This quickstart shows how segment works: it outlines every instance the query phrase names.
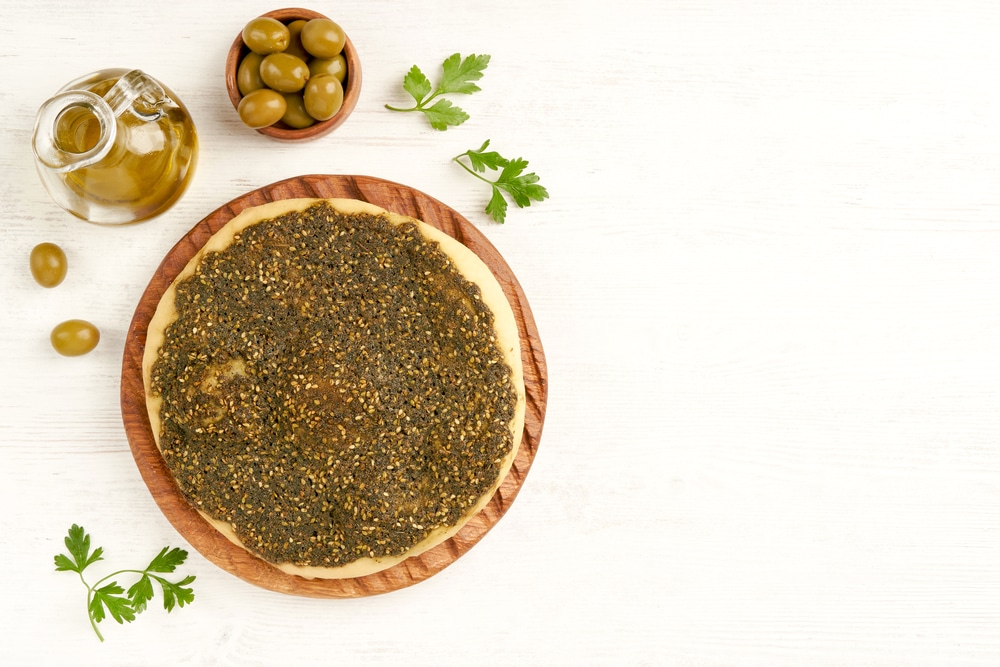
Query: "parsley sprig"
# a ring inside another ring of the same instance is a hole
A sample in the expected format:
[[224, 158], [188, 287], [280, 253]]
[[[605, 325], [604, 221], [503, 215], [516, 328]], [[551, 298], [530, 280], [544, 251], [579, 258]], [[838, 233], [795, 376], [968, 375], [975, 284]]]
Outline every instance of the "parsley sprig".
[[475, 82], [481, 78], [490, 61], [490, 56], [473, 54], [463, 58], [458, 52], [443, 61], [441, 81], [433, 89], [431, 82], [418, 66], [414, 65], [404, 77], [403, 86], [415, 101], [415, 106], [408, 108], [396, 107], [386, 104], [388, 110], [403, 112], [423, 112], [433, 128], [443, 131], [450, 127], [460, 125], [469, 119], [469, 115], [449, 100], [439, 96], [450, 94], [470, 94], [482, 90]]
[[[530, 205], [532, 201], [539, 202], [549, 197], [547, 190], [538, 183], [539, 177], [534, 173], [523, 174], [529, 162], [521, 158], [508, 159], [503, 157], [496, 151], [487, 151], [491, 140], [486, 140], [478, 150], [471, 149], [454, 157], [454, 161], [461, 165], [466, 171], [492, 186], [492, 195], [484, 210], [499, 223], [504, 223], [508, 206], [505, 195], [509, 196], [518, 207], [522, 208]], [[482, 175], [488, 169], [501, 172], [495, 181]]]
[[[181, 607], [194, 601], [194, 591], [189, 586], [196, 578], [190, 575], [175, 583], [158, 575], [171, 573], [186, 560], [188, 553], [181, 549], [164, 547], [143, 570], [131, 569], [118, 570], [104, 577], [91, 585], [84, 579], [84, 570], [96, 562], [103, 559], [103, 547], [90, 551], [91, 539], [82, 527], [75, 524], [70, 528], [64, 542], [70, 555], [58, 554], [54, 558], [57, 571], [72, 571], [78, 573], [81, 581], [87, 588], [87, 608], [91, 624], [99, 639], [103, 642], [104, 638], [97, 625], [109, 615], [120, 624], [134, 621], [136, 616], [146, 610], [148, 602], [154, 597], [154, 581], [162, 590], [164, 607], [168, 613], [176, 606]], [[136, 574], [140, 577], [127, 591], [112, 579], [123, 574]]]

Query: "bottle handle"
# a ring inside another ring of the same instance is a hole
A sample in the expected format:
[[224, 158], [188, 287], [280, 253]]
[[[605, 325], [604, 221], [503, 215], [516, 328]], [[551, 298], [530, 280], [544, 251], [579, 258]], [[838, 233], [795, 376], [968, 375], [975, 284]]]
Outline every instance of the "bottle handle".
[[146, 121], [156, 121], [163, 115], [160, 107], [166, 100], [166, 93], [157, 82], [140, 70], [134, 69], [121, 76], [111, 89], [105, 94], [103, 99], [109, 106], [114, 117], [118, 117], [127, 110], [132, 111], [135, 116]]

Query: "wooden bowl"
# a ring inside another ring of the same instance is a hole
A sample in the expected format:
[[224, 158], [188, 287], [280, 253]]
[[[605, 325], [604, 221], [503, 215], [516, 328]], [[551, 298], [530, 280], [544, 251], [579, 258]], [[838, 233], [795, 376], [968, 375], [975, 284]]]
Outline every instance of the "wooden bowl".
[[[302, 141], [314, 139], [326, 135], [344, 123], [354, 109], [360, 96], [362, 77], [360, 57], [348, 35], [343, 50], [347, 66], [347, 73], [344, 82], [344, 98], [342, 106], [338, 113], [328, 120], [317, 122], [307, 128], [295, 129], [280, 121], [270, 126], [257, 129], [257, 132], [276, 139], [290, 141]], [[242, 96], [237, 83], [237, 74], [240, 63], [249, 50], [243, 42], [241, 29], [234, 40], [227, 56], [225, 68], [225, 76], [227, 92], [234, 109], [238, 108]], [[283, 8], [260, 15], [274, 18], [286, 24], [299, 19], [329, 18], [315, 11], [299, 8]]]
[[[163, 514], [195, 550], [224, 570], [261, 588], [292, 595], [320, 598], [353, 598], [386, 593], [416, 584], [443, 570], [476, 545], [507, 511], [518, 494], [533, 463], [539, 445], [547, 404], [548, 382], [547, 364], [536, 324], [524, 292], [509, 265], [486, 237], [454, 209], [414, 188], [375, 177], [313, 174], [287, 179], [253, 190], [223, 205], [196, 224], [175, 245], [156, 270], [140, 300], [128, 330], [123, 357], [120, 393], [123, 421], [130, 448], [142, 478]], [[526, 401], [526, 411], [521, 443], [510, 471], [488, 504], [454, 536], [430, 550], [374, 574], [348, 579], [309, 579], [286, 573], [232, 543], [210, 525], [183, 496], [155, 443], [145, 403], [145, 390], [141, 366], [149, 322], [165, 289], [214, 233], [246, 208], [295, 197], [342, 197], [362, 200], [399, 213], [416, 217], [460, 241], [482, 259], [498, 280], [514, 312], [520, 339]]]

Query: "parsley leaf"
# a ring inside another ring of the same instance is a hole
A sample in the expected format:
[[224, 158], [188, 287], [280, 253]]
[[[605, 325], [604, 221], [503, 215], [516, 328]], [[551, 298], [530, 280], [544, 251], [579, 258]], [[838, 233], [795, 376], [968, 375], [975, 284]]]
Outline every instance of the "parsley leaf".
[[462, 60], [459, 53], [455, 53], [444, 61], [442, 66], [443, 72], [442, 79], [438, 87], [441, 93], [451, 93], [470, 94], [480, 91], [480, 87], [472, 82], [480, 80], [490, 61], [490, 55], [471, 55]]
[[194, 594], [192, 589], [185, 586], [195, 580], [195, 576], [189, 576], [176, 583], [172, 583], [160, 577], [153, 577], [162, 587], [164, 598], [164, 607], [167, 612], [171, 611], [175, 606], [182, 607], [194, 601]]
[[469, 119], [469, 115], [460, 108], [452, 104], [449, 100], [441, 99], [432, 106], [423, 110], [430, 123], [433, 128], [441, 131], [445, 130], [450, 126], [457, 126]]
[[119, 624], [135, 620], [136, 613], [130, 600], [120, 594], [126, 592], [115, 581], [110, 584], [91, 590], [92, 595], [88, 605], [92, 619], [97, 623], [105, 619], [104, 607]]
[[432, 86], [429, 80], [418, 67], [414, 64], [405, 77], [403, 85], [405, 90], [419, 103], [425, 97], [430, 94], [432, 90]]
[[[528, 165], [528, 161], [522, 158], [506, 159], [495, 151], [487, 151], [490, 141], [486, 140], [479, 149], [472, 149], [452, 158], [468, 172], [492, 186], [491, 197], [484, 210], [497, 222], [504, 223], [508, 207], [507, 196], [520, 208], [529, 206], [532, 201], [539, 202], [549, 197], [547, 190], [539, 184], [539, 177], [534, 173], [523, 174]], [[488, 170], [501, 172], [494, 181], [482, 175]]]
[[442, 131], [454, 126], [460, 125], [469, 119], [469, 115], [450, 101], [439, 97], [448, 94], [471, 94], [482, 89], [474, 82], [480, 80], [490, 61], [490, 56], [473, 54], [463, 58], [458, 52], [443, 61], [441, 79], [436, 87], [432, 87], [431, 82], [418, 66], [414, 65], [404, 77], [403, 88], [415, 101], [414, 107], [402, 108], [385, 104], [386, 108], [393, 111], [406, 112], [418, 111], [424, 113], [433, 128]]
[[154, 596], [152, 581], [148, 575], [144, 574], [127, 590], [127, 595], [134, 610], [138, 613], [145, 611], [147, 604]]
[[[82, 528], [74, 523], [64, 541], [69, 555], [59, 554], [54, 557], [56, 571], [73, 571], [78, 573], [81, 581], [87, 588], [87, 606], [91, 625], [100, 640], [105, 641], [97, 626], [109, 615], [120, 624], [131, 622], [147, 608], [148, 603], [154, 596], [153, 582], [157, 583], [163, 591], [164, 607], [168, 613], [176, 606], [182, 607], [194, 601], [193, 589], [188, 586], [196, 579], [190, 575], [175, 583], [157, 575], [172, 572], [187, 559], [187, 552], [181, 549], [164, 547], [144, 570], [127, 569], [119, 570], [102, 578], [92, 585], [88, 584], [83, 575], [86, 568], [103, 558], [103, 547], [90, 552], [90, 536]], [[106, 582], [121, 574], [137, 574], [140, 578], [126, 591], [115, 581]]]
[[91, 555], [90, 550], [90, 538], [80, 526], [74, 524], [70, 529], [64, 543], [71, 556], [60, 554], [55, 557], [56, 571], [74, 571], [80, 573], [87, 567], [98, 560], [102, 560], [103, 549], [99, 547]]
[[147, 572], [168, 573], [174, 572], [177, 566], [181, 565], [186, 560], [187, 552], [178, 548], [169, 549], [165, 546], [155, 558], [154, 558], [146, 569]]

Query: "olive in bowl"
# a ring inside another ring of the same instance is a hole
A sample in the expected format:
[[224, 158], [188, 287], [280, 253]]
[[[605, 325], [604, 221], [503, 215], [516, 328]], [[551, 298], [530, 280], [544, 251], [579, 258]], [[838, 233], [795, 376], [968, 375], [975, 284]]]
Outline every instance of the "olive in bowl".
[[292, 141], [313, 139], [325, 135], [340, 126], [352, 112], [360, 96], [361, 68], [357, 52], [341, 26], [324, 15], [307, 9], [289, 8], [269, 12], [248, 21], [232, 43], [226, 62], [226, 84], [229, 97], [244, 125], [272, 138]]

